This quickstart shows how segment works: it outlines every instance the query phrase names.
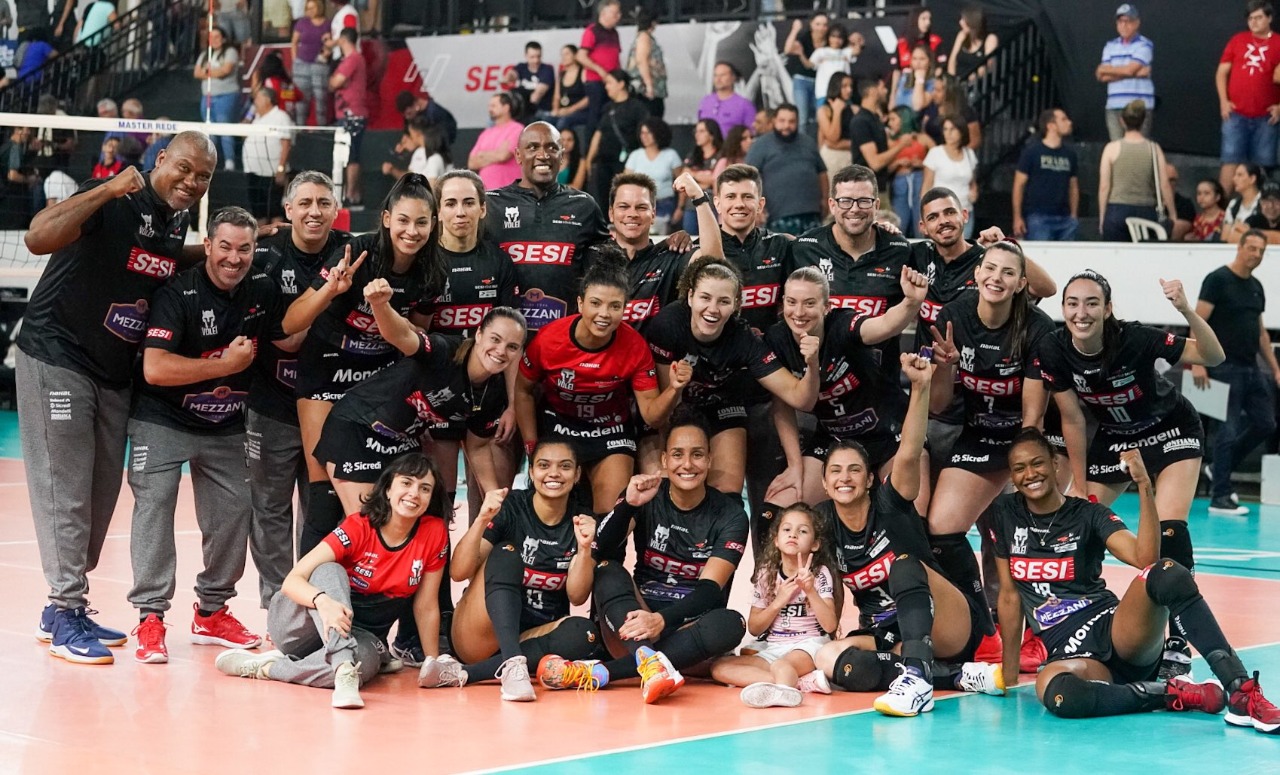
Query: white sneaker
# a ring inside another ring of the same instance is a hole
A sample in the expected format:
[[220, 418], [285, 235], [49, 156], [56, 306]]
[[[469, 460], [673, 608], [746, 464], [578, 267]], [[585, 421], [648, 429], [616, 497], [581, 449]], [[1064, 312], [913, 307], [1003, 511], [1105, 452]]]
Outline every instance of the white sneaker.
[[800, 677], [796, 688], [803, 693], [808, 693], [831, 694], [832, 690], [830, 685], [823, 672], [819, 669], [816, 669], [812, 672]]
[[535, 700], [536, 696], [528, 672], [527, 660], [525, 656], [521, 655], [503, 661], [494, 676], [501, 681], [501, 699], [508, 701], [526, 702]]
[[747, 686], [741, 691], [740, 696], [745, 705], [754, 708], [781, 707], [795, 707], [801, 704], [803, 694], [798, 689], [779, 684], [764, 682], [757, 682]]
[[422, 688], [436, 688], [450, 686], [461, 687], [465, 685], [468, 677], [466, 672], [458, 661], [448, 654], [438, 657], [426, 656], [419, 672], [418, 685]]
[[960, 674], [956, 681], [957, 687], [967, 692], [980, 693], [995, 696], [1004, 696], [1005, 684], [1003, 678], [1002, 665], [974, 662], [967, 662], [962, 665]]
[[900, 717], [913, 717], [922, 712], [930, 712], [934, 706], [932, 685], [927, 681], [903, 665], [901, 675], [892, 682], [886, 693], [877, 698], [874, 702], [875, 709], [885, 715]]
[[342, 709], [358, 709], [364, 707], [364, 702], [360, 696], [359, 691], [360, 680], [358, 663], [348, 661], [340, 664], [335, 668], [335, 686], [332, 697], [332, 707]]
[[215, 668], [226, 675], [236, 677], [244, 677], [258, 679], [270, 679], [267, 670], [270, 664], [284, 656], [282, 652], [275, 650], [260, 654], [243, 649], [231, 649], [221, 653], [215, 660]]

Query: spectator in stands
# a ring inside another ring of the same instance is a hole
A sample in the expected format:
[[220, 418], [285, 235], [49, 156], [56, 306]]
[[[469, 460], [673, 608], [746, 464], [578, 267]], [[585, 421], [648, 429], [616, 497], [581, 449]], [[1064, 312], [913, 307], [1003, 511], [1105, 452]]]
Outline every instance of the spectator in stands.
[[[813, 14], [806, 25], [799, 19], [794, 20], [782, 52], [787, 56], [786, 69], [791, 76], [794, 103], [797, 107], [801, 127], [806, 129], [815, 122], [816, 94], [816, 71], [810, 58], [816, 50], [827, 45], [830, 22], [828, 15], [820, 11]], [[772, 130], [756, 127], [756, 138]]]
[[560, 139], [561, 143], [562, 159], [561, 168], [557, 174], [557, 184], [571, 187], [582, 161], [582, 145], [578, 138], [576, 129], [569, 128], [562, 131]]
[[294, 117], [299, 126], [305, 125], [308, 111], [313, 106], [317, 125], [327, 125], [328, 103], [328, 73], [327, 48], [330, 26], [324, 12], [324, 0], [305, 0], [305, 15], [294, 22], [290, 47], [294, 81], [307, 101], [301, 102], [300, 115]]
[[962, 78], [969, 82], [983, 76], [991, 53], [999, 46], [998, 36], [988, 30], [985, 12], [981, 6], [975, 4], [967, 6], [962, 10], [959, 23], [959, 32], [953, 45], [951, 54], [946, 63], [946, 73], [954, 78]]
[[588, 100], [588, 114], [586, 118], [587, 136], [592, 136], [607, 104], [611, 101], [606, 93], [605, 80], [608, 73], [620, 67], [621, 45], [616, 27], [622, 17], [620, 0], [601, 0], [597, 7], [597, 20], [586, 28], [575, 56], [577, 61], [585, 71], [582, 75]]
[[542, 45], [536, 41], [531, 41], [525, 44], [524, 54], [525, 60], [508, 71], [507, 82], [511, 89], [521, 96], [523, 107], [522, 114], [515, 118], [522, 122], [532, 121], [535, 115], [549, 113], [553, 106], [554, 88], [556, 75], [553, 67], [542, 60]]
[[487, 190], [495, 190], [513, 183], [521, 177], [521, 170], [515, 154], [523, 125], [514, 119], [515, 101], [509, 93], [500, 92], [490, 96], [488, 112], [492, 125], [481, 132], [474, 145], [468, 159], [468, 168], [479, 174]]
[[[279, 137], [255, 136], [245, 138], [243, 153], [251, 213], [262, 222], [284, 221], [282, 198], [287, 184], [288, 161], [292, 148], [292, 131]], [[254, 116], [251, 123], [258, 126], [269, 126], [289, 131], [295, 126], [292, 118], [281, 107], [277, 94], [269, 87], [261, 86], [253, 91], [253, 106]]]
[[120, 106], [115, 103], [117, 102], [109, 97], [104, 97], [98, 101], [97, 109], [98, 111], [98, 118], [120, 118]]
[[817, 107], [819, 151], [826, 165], [828, 173], [833, 174], [852, 162], [849, 128], [849, 123], [852, 107], [851, 101], [853, 90], [852, 77], [845, 73], [838, 73], [829, 79], [823, 103]]
[[1163, 173], [1166, 158], [1159, 145], [1143, 136], [1141, 129], [1146, 118], [1146, 105], [1140, 100], [1132, 100], [1122, 112], [1121, 119], [1126, 131], [1123, 137], [1106, 145], [1101, 156], [1098, 199], [1102, 222], [1102, 239], [1108, 241], [1131, 241], [1126, 219], [1133, 216], [1157, 222], [1166, 221], [1166, 215], [1157, 209], [1158, 203], [1166, 209], [1173, 206], [1172, 190]]
[[713, 91], [701, 100], [697, 114], [699, 119], [710, 119], [717, 123], [722, 137], [731, 128], [738, 125], [752, 125], [757, 111], [754, 104], [735, 90], [739, 75], [735, 67], [730, 63], [722, 61], [715, 64], [713, 79]]
[[753, 137], [758, 137], [773, 130], [773, 125], [774, 111], [766, 107], [758, 110], [754, 118], [751, 128]]
[[450, 111], [445, 108], [425, 91], [419, 96], [407, 91], [402, 91], [396, 96], [396, 109], [404, 118], [407, 132], [408, 122], [415, 115], [423, 115], [429, 124], [441, 126], [445, 132], [447, 142], [451, 146], [456, 143], [458, 130], [456, 120]]
[[[65, 169], [70, 166], [72, 154], [77, 147], [77, 133], [73, 130], [46, 127], [37, 129], [32, 142], [32, 148], [36, 155], [35, 167], [47, 175], [50, 170]], [[43, 94], [38, 98], [36, 114], [66, 116], [66, 112], [61, 107], [57, 98], [51, 94]]]
[[1266, 173], [1259, 165], [1252, 163], [1243, 163], [1235, 166], [1232, 178], [1232, 183], [1235, 192], [1226, 208], [1223, 229], [1223, 238], [1225, 242], [1237, 243], [1247, 228], [1244, 223], [1256, 211], [1259, 204], [1261, 187], [1266, 181]]
[[1280, 184], [1273, 182], [1267, 182], [1261, 187], [1258, 208], [1245, 222], [1249, 230], [1257, 230], [1263, 232], [1269, 244], [1280, 243]]
[[627, 73], [631, 78], [631, 85], [636, 91], [636, 98], [643, 102], [653, 118], [661, 118], [667, 113], [667, 63], [662, 54], [662, 49], [652, 32], [658, 28], [658, 17], [652, 10], [643, 6], [636, 6], [636, 38], [631, 44], [631, 50], [627, 52]]
[[115, 3], [108, 0], [95, 0], [85, 7], [83, 13], [77, 24], [74, 38], [77, 44], [83, 44], [93, 49], [100, 49], [102, 45], [110, 35], [111, 31], [110, 27], [117, 19]]
[[583, 78], [584, 68], [577, 61], [578, 48], [570, 43], [561, 49], [561, 63], [555, 87], [554, 105], [551, 114], [551, 121], [561, 132], [576, 126], [585, 126], [590, 115], [588, 94]]
[[[239, 54], [223, 28], [215, 26], [208, 31], [208, 49], [202, 50], [194, 70], [194, 77], [200, 81], [203, 97], [203, 117], [208, 121], [224, 123], [236, 122], [240, 119], [239, 104], [240, 99]], [[223, 166], [228, 170], [235, 170], [235, 139], [229, 135], [213, 138], [219, 143]]]
[[639, 147], [639, 127], [649, 117], [644, 104], [632, 97], [626, 72], [618, 68], [606, 74], [605, 83], [606, 92], [610, 101], [601, 114], [599, 123], [587, 151], [585, 163], [580, 167], [575, 186], [591, 193], [597, 202], [608, 202], [612, 178], [624, 169], [625, 161], [632, 150]]
[[941, 37], [932, 31], [932, 11], [922, 6], [917, 6], [908, 13], [903, 35], [898, 40], [895, 60], [896, 70], [909, 71], [912, 66], [911, 60], [914, 49], [919, 45], [925, 45], [931, 53], [935, 62], [941, 65], [947, 61], [947, 54], [941, 49], [942, 41]]
[[913, 141], [909, 136], [901, 137], [890, 145], [882, 118], [888, 93], [883, 78], [865, 80], [859, 84], [860, 110], [851, 116], [849, 132], [853, 163], [869, 167], [877, 173], [878, 190], [887, 190], [890, 181], [889, 164], [897, 154]]
[[444, 173], [453, 169], [452, 156], [444, 127], [437, 124], [428, 124], [419, 116], [410, 127], [412, 133], [421, 135], [419, 146], [414, 152], [409, 164], [409, 171], [423, 175], [432, 186]]
[[[1192, 372], [1197, 388], [1207, 388], [1209, 378], [1225, 382], [1230, 386], [1226, 419], [1219, 427], [1212, 443], [1212, 486], [1209, 510], [1211, 514], [1246, 515], [1249, 509], [1239, 505], [1232, 488], [1231, 475], [1240, 462], [1257, 446], [1267, 440], [1276, 430], [1274, 391], [1280, 380], [1280, 368], [1263, 320], [1266, 299], [1263, 284], [1253, 275], [1262, 260], [1268, 241], [1265, 234], [1251, 229], [1241, 238], [1234, 261], [1209, 273], [1201, 285], [1195, 312], [1208, 323], [1225, 349], [1226, 360], [1217, 367], [1192, 366]], [[1266, 364], [1266, 373], [1258, 365], [1259, 355]]]
[[934, 79], [930, 102], [920, 111], [921, 127], [938, 145], [943, 143], [941, 119], [944, 115], [960, 116], [968, 126], [970, 140], [969, 147], [976, 150], [980, 147], [982, 139], [982, 129], [977, 112], [970, 106], [965, 89], [954, 76], [944, 75]]
[[1078, 231], [1079, 193], [1079, 162], [1076, 152], [1065, 140], [1072, 135], [1073, 124], [1066, 112], [1058, 107], [1042, 111], [1038, 121], [1038, 138], [1027, 143], [1020, 156], [1015, 173], [1012, 192], [1014, 237], [1036, 241], [1074, 241]]
[[232, 43], [243, 49], [245, 45], [251, 42], [251, 22], [248, 10], [248, 0], [217, 0], [218, 9], [213, 22], [227, 32]]
[[22, 53], [18, 68], [18, 77], [20, 81], [28, 81], [50, 60], [58, 55], [50, 40], [50, 30], [46, 27], [39, 27], [26, 33], [25, 47], [21, 47]]
[[936, 68], [928, 45], [920, 44], [912, 50], [909, 67], [901, 70], [895, 70], [893, 77], [893, 88], [889, 104], [892, 109], [901, 106], [908, 107], [915, 111], [921, 111], [930, 104], [935, 84], [933, 74]]
[[[851, 61], [855, 58], [853, 52], [847, 45], [847, 34], [841, 25], [834, 23], [830, 25], [826, 45], [815, 49], [810, 59], [815, 71], [815, 105], [819, 108], [827, 102], [830, 81], [838, 75], [848, 74]], [[821, 111], [818, 111], [818, 121], [821, 126]]]
[[[116, 153], [125, 159], [126, 165], [136, 162], [141, 162], [141, 158], [149, 142], [149, 133], [138, 131], [124, 131], [114, 130], [104, 134], [104, 140], [113, 138], [121, 141]], [[145, 118], [143, 104], [139, 99], [133, 97], [126, 99], [119, 107], [120, 118], [134, 120], [140, 120]], [[132, 154], [134, 150], [133, 144], [125, 142], [130, 138], [137, 144], [136, 154]], [[116, 104], [112, 102], [112, 109]]]
[[[269, 89], [276, 95], [278, 107], [288, 115], [295, 126], [305, 125], [308, 106], [301, 91], [295, 84], [284, 65], [281, 55], [277, 52], [273, 51], [262, 58], [261, 62], [252, 75], [249, 94], [253, 94], [260, 88], [264, 87]], [[246, 117], [253, 119], [253, 104]]]
[[367, 67], [358, 45], [358, 33], [354, 27], [344, 27], [338, 36], [338, 49], [343, 55], [330, 77], [328, 85], [334, 96], [335, 122], [346, 122], [351, 133], [350, 157], [345, 171], [344, 204], [350, 209], [363, 209], [362, 185], [360, 179], [360, 153], [365, 124], [369, 116], [370, 100]]
[[1174, 196], [1174, 205], [1171, 213], [1173, 224], [1170, 234], [1170, 240], [1180, 242], [1185, 240], [1187, 234], [1191, 231], [1196, 214], [1195, 205], [1191, 199], [1185, 196], [1178, 190], [1179, 172], [1173, 164], [1167, 163], [1165, 167], [1165, 173]]
[[672, 223], [682, 222], [683, 214], [677, 207], [677, 197], [672, 185], [684, 169], [680, 155], [671, 147], [672, 129], [660, 118], [650, 117], [640, 124], [638, 136], [640, 147], [629, 154], [624, 169], [647, 175], [655, 182], [657, 192], [654, 204], [655, 218], [651, 230], [656, 234], [668, 234]]
[[[160, 152], [167, 148], [172, 138], [172, 134], [154, 133], [148, 135], [146, 149], [143, 155], [141, 167], [143, 171], [149, 171], [154, 169]], [[171, 120], [166, 116], [162, 116], [155, 119], [159, 122], [166, 122]]]
[[794, 105], [784, 103], [776, 109], [773, 131], [756, 139], [747, 155], [746, 163], [760, 171], [764, 185], [763, 196], [769, 207], [769, 230], [797, 236], [820, 225], [827, 213], [828, 175], [815, 143], [809, 136], [799, 132], [798, 111]]
[[25, 229], [32, 215], [36, 192], [40, 186], [40, 179], [31, 165], [31, 155], [29, 147], [32, 131], [27, 127], [13, 127], [10, 132], [9, 138], [0, 148], [0, 171], [3, 175], [4, 202], [0, 214], [0, 227], [7, 229]]
[[1223, 227], [1226, 213], [1227, 199], [1220, 182], [1215, 179], [1206, 179], [1199, 180], [1196, 189], [1196, 203], [1199, 209], [1194, 219], [1192, 229], [1185, 239], [1192, 242], [1221, 242], [1223, 237]]
[[356, 33], [358, 41], [359, 25], [359, 13], [349, 0], [332, 0], [333, 14], [330, 18], [330, 26], [328, 40], [325, 41], [325, 49], [330, 62], [337, 62], [346, 55], [340, 44], [340, 36], [343, 29], [351, 29]]
[[1280, 87], [1273, 80], [1275, 71], [1280, 62], [1280, 47], [1271, 42], [1272, 34], [1273, 5], [1265, 0], [1250, 0], [1247, 4], [1247, 31], [1238, 33], [1229, 40], [1220, 59], [1215, 76], [1222, 125], [1220, 182], [1229, 195], [1234, 191], [1233, 175], [1237, 164], [1253, 163], [1265, 168], [1275, 167], [1277, 138], [1276, 122], [1280, 115]]
[[[719, 161], [724, 140], [717, 123], [710, 119], [702, 119], [695, 124], [693, 136], [695, 146], [684, 161], [685, 167], [705, 191], [714, 189], [715, 177], [715, 170]], [[688, 206], [682, 193], [678, 200], [678, 207], [683, 214], [683, 229], [691, 235], [698, 235], [698, 227], [695, 208]]]
[[1141, 99], [1147, 107], [1147, 118], [1140, 131], [1150, 137], [1153, 110], [1155, 106], [1155, 88], [1150, 74], [1153, 60], [1153, 42], [1139, 33], [1140, 21], [1138, 9], [1132, 3], [1125, 3], [1116, 9], [1116, 28], [1120, 36], [1104, 44], [1101, 63], [1097, 67], [1095, 75], [1098, 81], [1107, 84], [1106, 122], [1110, 140], [1119, 140], [1125, 132], [1120, 120], [1120, 113], [1131, 100]]
[[79, 184], [65, 171], [55, 169], [50, 171], [44, 180], [43, 191], [45, 202], [45, 207], [50, 207], [68, 198], [76, 192]]
[[[103, 141], [99, 161], [94, 165], [91, 175], [92, 179], [105, 179], [120, 173], [125, 166], [124, 161], [119, 152], [120, 138], [108, 138]], [[9, 168], [9, 181], [13, 181], [13, 168]]]
[[963, 235], [966, 240], [972, 237], [976, 220], [974, 206], [978, 200], [979, 193], [976, 175], [977, 159], [975, 152], [969, 147], [968, 129], [963, 119], [948, 116], [942, 118], [944, 143], [933, 148], [927, 154], [924, 161], [923, 191], [929, 191], [936, 187], [946, 188], [954, 192], [962, 210], [967, 214]]
[[924, 161], [933, 144], [932, 140], [918, 130], [916, 114], [909, 107], [899, 106], [888, 113], [886, 125], [887, 136], [892, 142], [905, 136], [913, 140], [890, 161], [889, 170], [891, 177], [890, 200], [893, 211], [898, 217], [899, 228], [907, 238], [918, 236], [917, 228], [920, 217], [920, 200], [923, 192], [927, 190], [924, 186]]
[[[725, 139], [711, 177], [714, 187], [714, 181], [719, 178], [721, 172], [729, 165], [745, 163], [745, 159], [753, 142], [754, 132], [750, 127], [738, 126], [731, 130]], [[827, 172], [832, 172], [829, 166]]]

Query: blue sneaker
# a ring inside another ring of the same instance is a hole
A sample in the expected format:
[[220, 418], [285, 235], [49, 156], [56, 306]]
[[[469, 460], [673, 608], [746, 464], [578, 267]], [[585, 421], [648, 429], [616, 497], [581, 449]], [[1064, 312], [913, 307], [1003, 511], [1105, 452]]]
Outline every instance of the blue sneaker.
[[[127, 641], [127, 636], [124, 632], [100, 625], [89, 616], [99, 613], [92, 609], [85, 609], [85, 618], [89, 623], [91, 635], [107, 646], [123, 646]], [[60, 609], [54, 604], [50, 603], [42, 611], [41, 617], [35, 634], [37, 639], [43, 642], [49, 642], [53, 640], [53, 625], [56, 612]]]
[[92, 633], [93, 626], [84, 607], [75, 609], [62, 609], [55, 612], [52, 629], [52, 640], [49, 650], [52, 655], [77, 663], [90, 664], [110, 664], [115, 661], [111, 653]]

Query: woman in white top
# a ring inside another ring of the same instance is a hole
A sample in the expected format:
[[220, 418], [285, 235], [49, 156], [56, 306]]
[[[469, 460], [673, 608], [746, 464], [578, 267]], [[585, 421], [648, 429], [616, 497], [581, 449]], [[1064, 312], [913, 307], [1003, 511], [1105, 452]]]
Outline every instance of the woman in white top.
[[436, 179], [453, 168], [450, 150], [446, 132], [443, 126], [428, 123], [424, 117], [416, 116], [409, 123], [409, 132], [417, 147], [411, 157], [408, 171], [424, 175], [433, 187]]
[[924, 177], [922, 190], [926, 192], [935, 187], [944, 187], [953, 191], [968, 216], [964, 231], [966, 240], [972, 236], [974, 223], [973, 206], [979, 197], [976, 177], [977, 157], [969, 146], [968, 126], [963, 120], [945, 116], [942, 123], [944, 143], [931, 149], [926, 155], [924, 161]]
[[640, 148], [631, 152], [625, 163], [625, 170], [642, 173], [652, 178], [656, 185], [659, 198], [655, 204], [655, 220], [653, 229], [656, 234], [665, 234], [669, 232], [671, 223], [683, 216], [677, 213], [677, 201], [673, 186], [674, 180], [682, 173], [683, 163], [679, 154], [670, 147], [672, 140], [672, 130], [662, 119], [650, 118], [640, 124], [639, 132]]
[[1226, 208], [1222, 230], [1223, 242], [1238, 243], [1240, 238], [1248, 228], [1245, 221], [1256, 212], [1260, 201], [1260, 189], [1266, 178], [1265, 171], [1258, 165], [1251, 163], [1242, 163], [1237, 166], [1232, 179], [1234, 194]]
[[848, 73], [854, 55], [851, 49], [847, 47], [847, 36], [845, 30], [838, 24], [833, 23], [829, 28], [827, 45], [815, 49], [810, 59], [815, 71], [815, 85], [816, 105], [820, 106], [826, 103], [829, 80], [838, 73]]

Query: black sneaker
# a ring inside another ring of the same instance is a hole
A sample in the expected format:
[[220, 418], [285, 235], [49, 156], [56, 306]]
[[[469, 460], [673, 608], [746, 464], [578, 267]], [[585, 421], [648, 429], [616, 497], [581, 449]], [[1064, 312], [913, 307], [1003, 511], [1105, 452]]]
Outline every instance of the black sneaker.
[[1233, 502], [1229, 496], [1219, 496], [1211, 500], [1208, 510], [1210, 514], [1215, 515], [1246, 516], [1249, 512], [1248, 508], [1239, 505]]
[[391, 644], [390, 649], [392, 656], [402, 661], [405, 666], [419, 668], [425, 659], [425, 653], [416, 634], [403, 640], [399, 637]]
[[1191, 672], [1191, 650], [1185, 639], [1177, 636], [1171, 636], [1166, 639], [1157, 677], [1161, 680], [1167, 682], [1176, 677], [1183, 676], [1189, 676]]

